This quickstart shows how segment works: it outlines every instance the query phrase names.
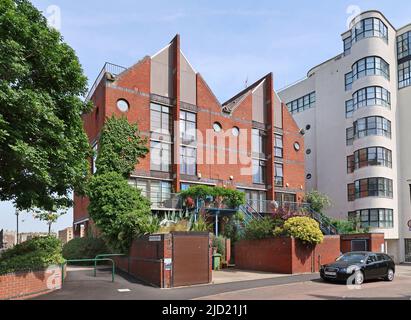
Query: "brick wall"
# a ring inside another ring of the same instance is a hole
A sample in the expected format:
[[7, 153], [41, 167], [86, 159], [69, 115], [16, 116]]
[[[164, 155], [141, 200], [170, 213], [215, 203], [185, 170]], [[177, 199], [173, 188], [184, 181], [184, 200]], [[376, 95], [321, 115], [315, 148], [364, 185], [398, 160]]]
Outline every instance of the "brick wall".
[[[188, 279], [189, 284], [196, 284], [196, 277], [201, 270], [204, 270], [204, 264], [198, 265], [200, 259], [179, 259], [179, 264], [181, 268], [181, 261], [187, 267], [183, 272], [175, 267], [177, 260], [177, 255], [180, 256], [192, 253], [197, 254], [198, 248], [195, 241], [192, 241], [193, 237], [197, 239], [205, 237], [203, 233], [183, 233], [188, 237], [185, 240], [183, 235], [179, 235], [179, 241], [180, 245], [173, 248], [173, 234], [154, 235], [153, 237], [161, 237], [150, 242], [150, 235], [134, 240], [127, 257], [115, 257], [116, 267], [121, 270], [146, 283], [161, 288], [170, 288], [177, 285], [173, 281], [173, 271], [175, 280], [182, 275]], [[205, 259], [207, 264], [206, 272], [208, 279], [211, 279], [211, 270], [208, 266], [211, 262], [211, 248], [208, 255]], [[170, 258], [173, 264], [171, 269], [165, 267], [165, 260]], [[192, 278], [189, 274], [194, 275]], [[207, 252], [209, 246], [207, 244]], [[208, 239], [208, 235], [205, 239]]]
[[44, 271], [20, 272], [0, 276], [0, 300], [6, 300], [25, 299], [49, 293], [50, 292], [61, 289], [61, 282], [62, 278], [60, 266], [53, 266]]
[[385, 243], [384, 233], [370, 233], [368, 234], [359, 234], [341, 235], [341, 252], [344, 253], [351, 252], [352, 250], [351, 244], [352, 240], [366, 240], [367, 242], [367, 250], [373, 252], [377, 252], [375, 253], [381, 252], [381, 248]]
[[268, 272], [289, 274], [302, 273], [318, 272], [320, 263], [325, 264], [332, 262], [339, 256], [340, 250], [340, 240], [339, 236], [326, 236], [322, 244], [315, 246], [308, 246], [303, 244], [299, 241], [288, 237], [257, 240], [244, 240], [235, 244], [235, 264], [238, 269]]

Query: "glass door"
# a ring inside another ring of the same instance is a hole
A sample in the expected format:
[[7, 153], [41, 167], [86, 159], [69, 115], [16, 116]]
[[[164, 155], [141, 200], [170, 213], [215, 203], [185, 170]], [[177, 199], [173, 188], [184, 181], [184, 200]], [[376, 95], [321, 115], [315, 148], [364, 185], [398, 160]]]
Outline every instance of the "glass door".
[[405, 262], [411, 263], [411, 239], [405, 239]]

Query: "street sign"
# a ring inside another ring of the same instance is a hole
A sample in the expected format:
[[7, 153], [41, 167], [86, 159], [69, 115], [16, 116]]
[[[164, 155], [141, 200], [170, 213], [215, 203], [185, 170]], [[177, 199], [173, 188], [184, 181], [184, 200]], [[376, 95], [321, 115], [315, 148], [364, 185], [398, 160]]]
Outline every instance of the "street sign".
[[161, 240], [161, 236], [150, 236], [149, 238], [149, 242], [160, 242]]

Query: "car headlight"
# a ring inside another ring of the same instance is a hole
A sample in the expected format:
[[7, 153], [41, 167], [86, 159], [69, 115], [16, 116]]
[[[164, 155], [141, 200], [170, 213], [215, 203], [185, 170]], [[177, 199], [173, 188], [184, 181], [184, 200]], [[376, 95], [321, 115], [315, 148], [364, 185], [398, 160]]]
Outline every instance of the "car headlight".
[[355, 271], [356, 271], [358, 267], [356, 266], [351, 266], [347, 268], [346, 271], [347, 274], [351, 274]]

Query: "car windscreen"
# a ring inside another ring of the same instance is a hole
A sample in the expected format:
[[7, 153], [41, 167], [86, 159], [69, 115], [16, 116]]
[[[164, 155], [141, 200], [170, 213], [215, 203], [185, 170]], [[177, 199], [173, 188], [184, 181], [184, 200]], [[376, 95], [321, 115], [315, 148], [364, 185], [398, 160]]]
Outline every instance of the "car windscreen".
[[338, 258], [337, 261], [355, 263], [362, 263], [365, 261], [366, 257], [366, 255], [364, 254], [347, 254]]

